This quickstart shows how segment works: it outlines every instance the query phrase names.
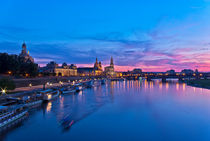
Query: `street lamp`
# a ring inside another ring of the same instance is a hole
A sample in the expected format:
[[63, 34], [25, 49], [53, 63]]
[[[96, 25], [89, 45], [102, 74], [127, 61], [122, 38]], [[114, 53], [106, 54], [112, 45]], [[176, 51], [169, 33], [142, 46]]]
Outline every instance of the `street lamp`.
[[2, 92], [2, 95], [6, 94], [6, 89], [2, 89], [1, 94]]

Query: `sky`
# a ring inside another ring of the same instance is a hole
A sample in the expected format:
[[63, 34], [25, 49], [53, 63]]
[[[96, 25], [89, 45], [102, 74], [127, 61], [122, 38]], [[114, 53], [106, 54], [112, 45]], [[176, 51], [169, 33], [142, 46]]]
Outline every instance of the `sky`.
[[93, 66], [96, 57], [101, 61], [103, 66], [109, 65], [111, 56], [114, 58], [115, 69], [118, 71], [125, 71], [140, 67], [144, 71], [165, 71], [171, 69], [178, 71], [185, 69], [197, 69], [200, 71], [210, 71], [210, 0], [116, 0], [27, 0], [0, 0], [0, 52], [6, 52], [10, 54], [20, 54], [22, 42], [26, 42], [30, 55], [35, 58], [35, 62], [42, 66], [51, 61], [55, 61], [60, 64], [64, 62], [71, 64], [77, 64], [77, 66]]

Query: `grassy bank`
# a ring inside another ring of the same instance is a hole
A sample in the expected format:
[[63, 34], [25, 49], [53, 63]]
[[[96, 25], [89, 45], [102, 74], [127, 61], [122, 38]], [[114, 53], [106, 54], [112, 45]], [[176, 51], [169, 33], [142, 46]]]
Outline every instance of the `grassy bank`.
[[210, 89], [210, 80], [190, 80], [186, 83], [189, 85], [197, 87]]

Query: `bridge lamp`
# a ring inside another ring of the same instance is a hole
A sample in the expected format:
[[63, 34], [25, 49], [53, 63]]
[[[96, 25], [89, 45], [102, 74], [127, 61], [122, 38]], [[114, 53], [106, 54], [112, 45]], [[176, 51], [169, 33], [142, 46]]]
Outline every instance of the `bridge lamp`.
[[32, 87], [32, 84], [30, 82], [29, 87]]
[[202, 74], [199, 75], [202, 76]]

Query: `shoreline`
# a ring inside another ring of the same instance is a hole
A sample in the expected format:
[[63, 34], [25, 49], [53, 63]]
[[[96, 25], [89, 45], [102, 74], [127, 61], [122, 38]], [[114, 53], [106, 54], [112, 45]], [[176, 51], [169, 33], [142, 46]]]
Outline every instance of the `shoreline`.
[[190, 86], [198, 88], [201, 88], [210, 90], [210, 80], [206, 80], [202, 79], [204, 80], [190, 80], [185, 83], [189, 86]]

